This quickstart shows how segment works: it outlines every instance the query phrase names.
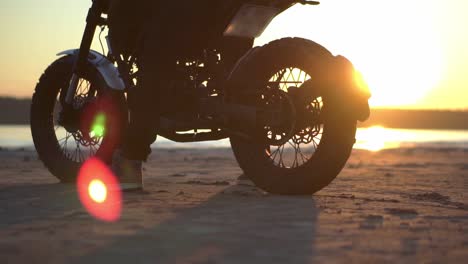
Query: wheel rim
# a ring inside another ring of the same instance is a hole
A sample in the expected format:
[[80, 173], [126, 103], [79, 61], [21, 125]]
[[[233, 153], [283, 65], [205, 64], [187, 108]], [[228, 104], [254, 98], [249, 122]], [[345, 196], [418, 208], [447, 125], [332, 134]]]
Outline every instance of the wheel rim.
[[[284, 144], [278, 145], [270, 145], [265, 147], [265, 152], [271, 163], [275, 166], [286, 169], [292, 169], [300, 167], [310, 160], [319, 147], [323, 133], [323, 124], [315, 122], [299, 122], [294, 129], [293, 133]], [[270, 79], [268, 85], [270, 89], [276, 89], [288, 94], [294, 89], [300, 89], [302, 84], [312, 77], [300, 68], [292, 67], [288, 67], [280, 70], [273, 75]], [[323, 106], [323, 101], [321, 96], [317, 96], [305, 105], [297, 108], [298, 115], [311, 116], [319, 117]]]
[[[58, 93], [55, 102], [54, 109], [52, 115], [55, 134], [58, 145], [62, 154], [68, 159], [77, 163], [81, 163], [91, 157], [96, 155], [104, 139], [104, 131], [97, 133], [93, 131], [85, 132], [82, 128], [75, 131], [69, 131], [59, 124], [59, 115], [62, 110], [61, 97], [60, 93]], [[82, 110], [97, 99], [98, 92], [90, 80], [84, 78], [80, 78], [74, 98], [73, 104], [73, 108]], [[102, 123], [98, 125], [105, 128], [105, 124], [99, 116], [100, 114], [97, 112], [94, 118], [96, 123]], [[61, 92], [65, 91], [62, 87]]]

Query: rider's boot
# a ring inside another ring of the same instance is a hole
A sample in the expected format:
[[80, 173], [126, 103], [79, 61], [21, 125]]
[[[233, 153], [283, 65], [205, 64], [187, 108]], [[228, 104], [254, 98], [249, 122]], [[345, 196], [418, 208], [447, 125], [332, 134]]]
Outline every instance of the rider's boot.
[[113, 155], [112, 162], [112, 170], [119, 182], [120, 186], [118, 187], [122, 191], [137, 191], [143, 189], [142, 174], [142, 161], [138, 160], [131, 160], [124, 157], [121, 150], [116, 150]]

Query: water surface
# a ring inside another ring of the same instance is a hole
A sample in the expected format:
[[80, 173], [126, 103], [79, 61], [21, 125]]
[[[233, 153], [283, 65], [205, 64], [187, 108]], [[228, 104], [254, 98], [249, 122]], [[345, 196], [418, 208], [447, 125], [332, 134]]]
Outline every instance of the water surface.
[[[427, 130], [405, 129], [392, 129], [380, 127], [372, 127], [370, 128], [359, 128], [357, 132], [355, 148], [376, 151], [383, 149], [406, 147], [423, 147], [446, 148], [468, 148], [468, 130]], [[0, 125], [0, 146], [7, 148], [33, 148], [33, 143], [29, 126], [25, 125]], [[160, 137], [151, 147], [168, 148], [219, 148], [230, 147], [229, 140], [225, 140], [195, 143], [176, 143]]]

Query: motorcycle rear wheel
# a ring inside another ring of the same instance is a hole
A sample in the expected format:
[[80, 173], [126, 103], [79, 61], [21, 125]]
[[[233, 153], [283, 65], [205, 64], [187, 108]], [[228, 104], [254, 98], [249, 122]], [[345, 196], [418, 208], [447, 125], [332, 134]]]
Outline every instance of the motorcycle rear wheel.
[[[236, 136], [230, 138], [232, 148], [236, 158], [245, 175], [249, 178], [260, 188], [270, 193], [288, 195], [306, 195], [315, 193], [330, 184], [344, 167], [350, 155], [355, 142], [356, 120], [351, 117], [333, 114], [333, 109], [347, 107], [343, 105], [331, 105], [328, 99], [320, 91], [316, 91], [316, 96], [310, 103], [310, 111], [322, 112], [325, 106], [332, 117], [322, 120], [320, 124], [315, 123], [301, 129], [295, 129], [292, 136], [286, 132], [276, 133], [272, 130], [268, 132], [269, 136], [275, 138], [288, 137], [284, 142], [273, 145], [266, 144], [261, 142]], [[229, 80], [235, 89], [257, 89], [258, 84], [272, 85], [277, 84], [282, 93], [289, 93], [289, 87], [294, 86], [300, 89], [300, 84], [310, 78], [314, 78], [322, 65], [334, 56], [323, 47], [311, 41], [297, 38], [288, 38], [272, 42], [262, 47], [255, 48], [243, 57], [231, 74]], [[281, 156], [288, 154], [294, 156], [287, 159]], [[302, 151], [301, 145], [305, 145]]]
[[35, 89], [30, 110], [30, 123], [33, 141], [39, 157], [52, 174], [62, 182], [75, 182], [79, 170], [84, 161], [92, 157], [96, 157], [107, 163], [111, 161], [113, 151], [119, 146], [123, 132], [126, 126], [128, 116], [125, 98], [123, 93], [110, 90], [99, 72], [93, 67], [89, 66], [80, 78], [79, 85], [74, 98], [74, 108], [79, 109], [79, 116], [73, 126], [77, 128], [64, 127], [59, 121], [59, 115], [62, 109], [62, 104], [71, 79], [74, 60], [74, 56], [65, 56], [57, 60], [49, 66], [41, 77]]

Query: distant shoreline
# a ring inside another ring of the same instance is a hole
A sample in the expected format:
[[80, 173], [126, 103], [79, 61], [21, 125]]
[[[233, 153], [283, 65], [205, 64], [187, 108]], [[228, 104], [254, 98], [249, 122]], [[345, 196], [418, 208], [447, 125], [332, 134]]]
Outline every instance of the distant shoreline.
[[31, 100], [27, 98], [0, 97], [0, 125], [22, 125], [29, 124], [29, 119]]
[[[370, 119], [363, 123], [358, 124], [359, 127], [382, 126], [388, 128], [415, 129], [468, 130], [468, 111], [433, 110], [413, 110], [391, 109], [372, 109]], [[9, 97], [0, 97], [0, 125], [29, 125], [30, 99], [23, 98], [21, 99]]]
[[391, 109], [371, 109], [371, 117], [365, 122], [358, 125], [362, 127], [380, 126], [388, 128], [413, 129], [428, 129], [451, 130], [468, 130], [468, 111], [458, 111], [436, 110], [413, 110]]

